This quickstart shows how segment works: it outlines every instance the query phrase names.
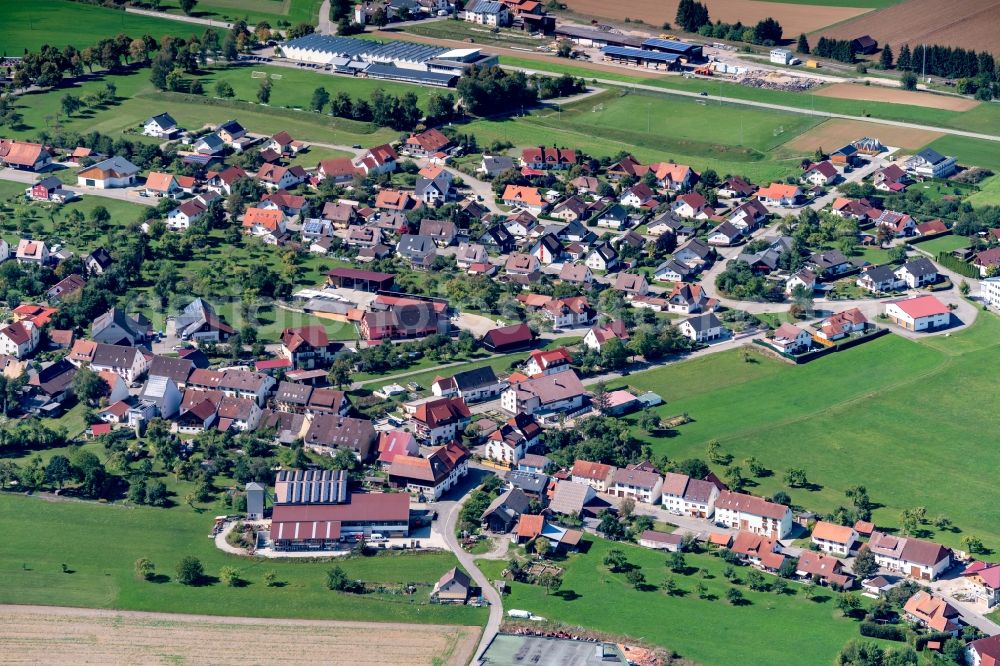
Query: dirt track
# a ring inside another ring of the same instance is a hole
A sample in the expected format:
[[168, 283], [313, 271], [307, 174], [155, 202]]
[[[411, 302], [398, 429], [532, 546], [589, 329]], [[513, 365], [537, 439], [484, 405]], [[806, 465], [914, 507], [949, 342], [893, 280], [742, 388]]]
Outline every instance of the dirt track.
[[898, 55], [900, 44], [907, 43], [912, 47], [923, 43], [990, 51], [995, 54], [1000, 54], [1000, 31], [997, 26], [1000, 15], [1000, 0], [952, 0], [946, 4], [936, 0], [908, 0], [901, 3], [820, 32], [824, 36], [845, 39], [852, 39], [860, 35], [869, 34], [883, 44], [888, 42]]
[[790, 140], [782, 146], [795, 150], [811, 152], [821, 147], [828, 151], [835, 150], [847, 143], [865, 136], [877, 138], [886, 145], [910, 149], [921, 148], [944, 134], [917, 129], [840, 119], [830, 119]]
[[232, 664], [242, 666], [270, 663], [424, 665], [439, 663], [454, 666], [466, 665], [473, 656], [481, 628], [456, 626], [268, 619], [111, 611], [92, 609], [1, 605], [0, 610], [0, 653], [4, 664]]
[[902, 104], [962, 112], [970, 110], [978, 106], [981, 102], [954, 96], [942, 95], [924, 92], [909, 91], [878, 86], [866, 86], [848, 83], [837, 83], [814, 92], [818, 96], [854, 100], [873, 101]]
[[[808, 33], [833, 24], [847, 20], [870, 11], [866, 9], [837, 7], [836, 0], [830, 0], [830, 5], [800, 5], [787, 3], [762, 2], [755, 0], [709, 0], [707, 4], [711, 19], [733, 23], [738, 20], [751, 25], [764, 18], [773, 17], [780, 23], [787, 38], [793, 38], [802, 32]], [[573, 11], [590, 16], [601, 16], [618, 20], [626, 18], [639, 19], [656, 28], [666, 22], [674, 23], [678, 0], [630, 0], [626, 3], [610, 3], [605, 0], [565, 0], [565, 4]]]

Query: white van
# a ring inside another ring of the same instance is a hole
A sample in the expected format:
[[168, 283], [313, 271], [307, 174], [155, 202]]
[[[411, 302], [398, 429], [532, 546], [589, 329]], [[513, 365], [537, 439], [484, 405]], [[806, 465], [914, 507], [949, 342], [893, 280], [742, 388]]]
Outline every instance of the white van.
[[379, 533], [373, 533], [368, 539], [368, 541], [375, 542], [384, 542], [389, 540], [385, 536]]

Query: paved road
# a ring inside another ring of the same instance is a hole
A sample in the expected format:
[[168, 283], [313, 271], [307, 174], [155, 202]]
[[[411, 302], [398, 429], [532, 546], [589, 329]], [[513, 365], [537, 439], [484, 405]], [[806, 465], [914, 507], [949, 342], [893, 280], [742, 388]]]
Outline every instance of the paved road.
[[335, 22], [330, 19], [330, 11], [331, 5], [330, 0], [323, 0], [318, 12], [317, 23], [317, 32], [328, 35], [335, 35], [337, 31]]
[[169, 13], [128, 7], [124, 11], [131, 13], [192, 24], [196, 24], [227, 29], [231, 29], [233, 24], [229, 22], [217, 20]]
[[473, 469], [470, 473], [471, 480], [464, 486], [466, 492], [458, 500], [439, 502], [436, 507], [439, 515], [438, 524], [447, 545], [455, 554], [460, 563], [482, 590], [483, 595], [489, 603], [489, 618], [482, 635], [473, 664], [482, 664], [482, 655], [499, 631], [503, 616], [503, 601], [499, 592], [477, 566], [474, 557], [461, 548], [455, 535], [455, 531], [461, 507], [470, 496], [472, 490], [486, 473], [494, 470]]
[[[159, 200], [152, 198], [139, 196], [134, 188], [99, 189], [82, 187], [71, 185], [64, 185], [64, 188], [81, 196], [93, 196], [124, 201], [154, 207]], [[3, 167], [0, 171], [0, 180], [22, 183], [29, 185], [37, 182], [40, 178], [39, 174], [32, 172], [27, 172]]]
[[945, 573], [943, 577], [931, 583], [925, 583], [932, 591], [941, 596], [958, 610], [965, 621], [989, 635], [995, 635], [1000, 634], [1000, 626], [989, 619], [984, 615], [985, 607], [984, 603], [973, 604], [958, 598], [956, 595], [960, 595], [965, 598], [963, 591], [968, 589], [968, 585], [962, 578], [960, 574], [964, 569], [964, 565], [952, 569]]

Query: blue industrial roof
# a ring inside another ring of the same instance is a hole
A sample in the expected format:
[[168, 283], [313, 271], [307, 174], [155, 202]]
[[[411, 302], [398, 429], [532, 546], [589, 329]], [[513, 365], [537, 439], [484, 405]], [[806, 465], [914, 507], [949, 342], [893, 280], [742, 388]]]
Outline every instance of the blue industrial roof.
[[422, 71], [397, 67], [391, 64], [379, 63], [373, 63], [364, 70], [366, 75], [373, 78], [389, 79], [426, 85], [449, 86], [458, 78], [457, 74]]
[[701, 47], [699, 45], [686, 43], [678, 41], [655, 38], [651, 38], [642, 42], [642, 46], [647, 47], [667, 49], [683, 53], [685, 53]]
[[608, 55], [652, 61], [668, 63], [675, 63], [679, 58], [678, 54], [668, 53], [664, 53], [639, 49], [627, 47], [607, 46], [602, 49], [603, 54]]
[[364, 40], [348, 37], [340, 37], [313, 33], [286, 42], [285, 46], [315, 51], [355, 59], [371, 59], [404, 60], [420, 62], [428, 60], [448, 51], [449, 49], [429, 45], [398, 41], [381, 42], [372, 40]]

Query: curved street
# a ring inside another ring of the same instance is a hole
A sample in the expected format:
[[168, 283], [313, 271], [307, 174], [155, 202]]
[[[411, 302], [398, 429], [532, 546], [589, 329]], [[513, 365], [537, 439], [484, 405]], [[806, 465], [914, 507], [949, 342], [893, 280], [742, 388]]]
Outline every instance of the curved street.
[[464, 550], [458, 542], [454, 532], [463, 503], [470, 497], [472, 491], [478, 484], [478, 479], [475, 485], [468, 489], [461, 498], [453, 502], [448, 502], [448, 508], [442, 506], [445, 502], [439, 503], [439, 512], [445, 514], [439, 517], [439, 525], [448, 548], [454, 552], [459, 562], [481, 589], [483, 595], [489, 604], [489, 617], [476, 651], [473, 663], [480, 664], [482, 655], [498, 633], [503, 616], [502, 598], [499, 592], [477, 566], [473, 556]]

